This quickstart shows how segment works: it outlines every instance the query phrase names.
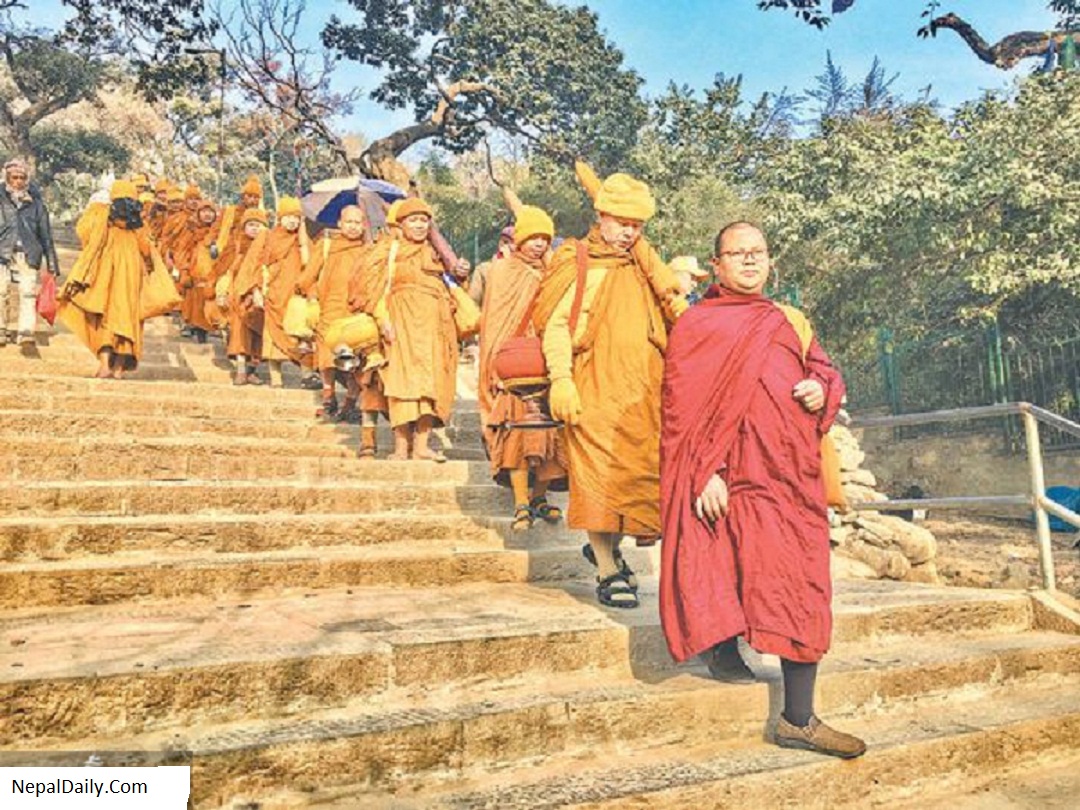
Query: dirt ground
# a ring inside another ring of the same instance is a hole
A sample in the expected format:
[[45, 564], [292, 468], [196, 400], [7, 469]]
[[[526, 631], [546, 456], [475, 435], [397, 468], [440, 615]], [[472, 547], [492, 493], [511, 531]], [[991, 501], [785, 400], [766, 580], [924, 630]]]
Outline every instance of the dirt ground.
[[[939, 573], [947, 583], [959, 586], [993, 588], [1024, 588], [1040, 585], [1037, 544], [1033, 524], [1023, 517], [991, 516], [956, 513], [948, 515], [932, 515], [923, 525], [936, 535], [939, 544], [937, 562]], [[1080, 549], [1073, 547], [1080, 539], [1080, 534], [1053, 533], [1052, 537], [1058, 589], [1080, 599]]]

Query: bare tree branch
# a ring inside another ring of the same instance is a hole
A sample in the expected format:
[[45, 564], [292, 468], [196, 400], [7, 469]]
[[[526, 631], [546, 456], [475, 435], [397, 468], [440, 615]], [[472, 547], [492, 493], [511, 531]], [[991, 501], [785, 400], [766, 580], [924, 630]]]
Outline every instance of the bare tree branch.
[[954, 13], [949, 13], [934, 19], [918, 33], [922, 36], [934, 36], [939, 29], [946, 29], [955, 31], [978, 58], [988, 64], [1007, 70], [1013, 68], [1024, 59], [1044, 54], [1052, 38], [1059, 46], [1070, 33], [1060, 32], [1049, 34], [1045, 32], [1023, 31], [1008, 35], [992, 46], [977, 32], [973, 26]]

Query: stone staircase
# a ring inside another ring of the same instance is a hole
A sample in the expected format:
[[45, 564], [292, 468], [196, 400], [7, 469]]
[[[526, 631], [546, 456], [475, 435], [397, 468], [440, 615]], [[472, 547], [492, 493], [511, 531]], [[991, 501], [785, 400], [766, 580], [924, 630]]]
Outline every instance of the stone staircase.
[[357, 428], [317, 422], [317, 394], [297, 389], [233, 388], [217, 341], [201, 347], [177, 339], [173, 325], [156, 321], [149, 330], [145, 363], [130, 382], [89, 380], [95, 361], [67, 335], [55, 335], [36, 349], [0, 351], [0, 751], [194, 751], [193, 806], [239, 808], [794, 807], [945, 806], [1011, 774], [1080, 767], [1080, 623], [1076, 614], [1041, 595], [862, 581], [837, 582], [835, 645], [819, 677], [819, 712], [837, 725], [866, 737], [872, 748], [862, 760], [842, 762], [771, 746], [765, 736], [782, 703], [776, 659], [751, 659], [763, 683], [749, 687], [714, 683], [699, 664], [674, 666], [667, 655], [656, 610], [656, 551], [627, 550], [643, 581], [643, 609], [624, 612], [597, 607], [577, 533], [540, 526], [524, 537], [509, 532], [510, 497], [489, 482], [474, 404], [460, 402], [450, 432], [455, 446], [446, 465], [356, 461]]

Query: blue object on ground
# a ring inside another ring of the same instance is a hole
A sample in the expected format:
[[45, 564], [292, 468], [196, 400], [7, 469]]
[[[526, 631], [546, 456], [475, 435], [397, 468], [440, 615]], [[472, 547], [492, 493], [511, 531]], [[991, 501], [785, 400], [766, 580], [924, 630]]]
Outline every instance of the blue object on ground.
[[[1046, 489], [1046, 498], [1080, 515], [1080, 489], [1064, 486], [1056, 486]], [[1077, 533], [1080, 529], [1070, 524], [1053, 515], [1049, 515], [1050, 530], [1057, 532]]]

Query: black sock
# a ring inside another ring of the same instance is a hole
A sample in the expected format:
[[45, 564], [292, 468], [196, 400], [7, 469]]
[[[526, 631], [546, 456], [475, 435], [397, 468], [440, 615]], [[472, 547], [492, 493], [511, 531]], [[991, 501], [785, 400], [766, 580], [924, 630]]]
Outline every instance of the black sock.
[[784, 696], [784, 707], [783, 716], [790, 723], [798, 727], [806, 727], [814, 713], [814, 693], [818, 663], [801, 663], [781, 658]]

